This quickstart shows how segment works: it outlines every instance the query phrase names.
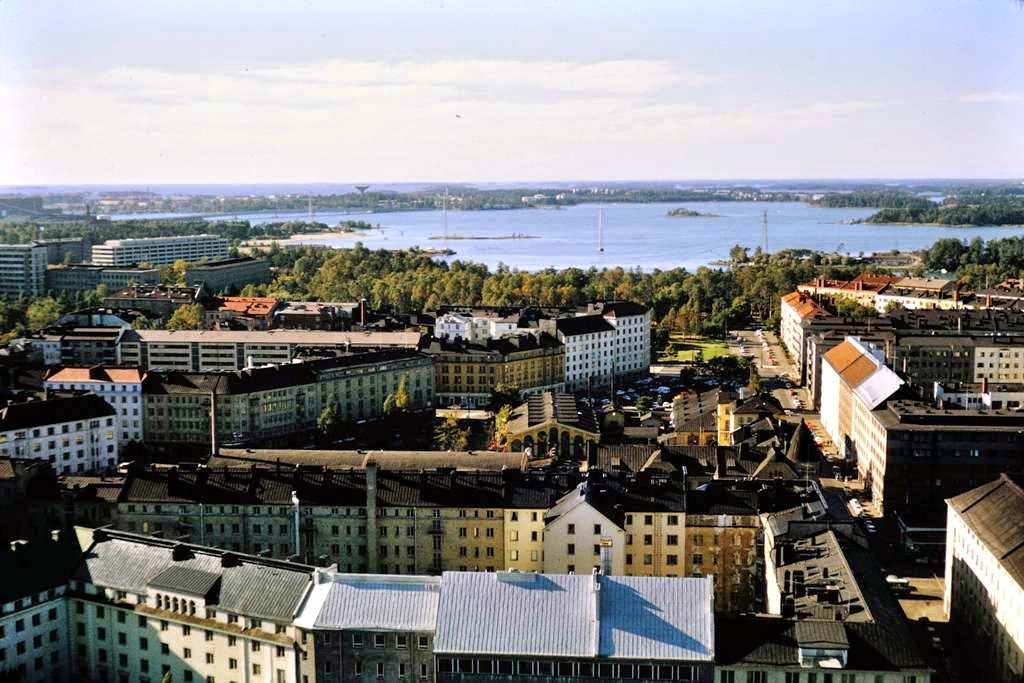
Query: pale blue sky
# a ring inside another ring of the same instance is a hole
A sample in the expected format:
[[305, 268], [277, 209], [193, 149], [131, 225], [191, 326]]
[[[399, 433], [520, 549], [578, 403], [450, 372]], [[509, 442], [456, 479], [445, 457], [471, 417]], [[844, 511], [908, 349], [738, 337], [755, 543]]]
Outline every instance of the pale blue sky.
[[257, 2], [0, 0], [0, 182], [9, 183], [487, 180], [888, 177], [1024, 177], [1024, 5], [1013, 0], [796, 2], [713, 1], [703, 2]]

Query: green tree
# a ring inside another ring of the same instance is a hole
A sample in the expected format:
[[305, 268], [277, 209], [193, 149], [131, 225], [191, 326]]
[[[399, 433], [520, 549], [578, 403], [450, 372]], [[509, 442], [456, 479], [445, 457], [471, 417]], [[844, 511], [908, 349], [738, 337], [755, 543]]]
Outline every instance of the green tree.
[[759, 393], [763, 390], [763, 383], [755, 365], [750, 363], [749, 376], [747, 387], [751, 394], [751, 395], [755, 395]]
[[58, 301], [50, 297], [47, 297], [34, 300], [26, 309], [26, 316], [29, 328], [33, 330], [39, 330], [49, 326], [56, 322], [60, 317], [62, 313], [62, 309]]
[[503, 451], [507, 449], [509, 444], [509, 423], [512, 411], [512, 406], [505, 404], [496, 413], [494, 419], [494, 430], [491, 441], [490, 447], [494, 450]]
[[454, 415], [450, 415], [435, 428], [434, 437], [434, 444], [439, 450], [462, 451], [468, 449], [469, 439], [469, 430], [460, 428], [458, 420]]
[[341, 423], [341, 417], [336, 403], [331, 403], [323, 409], [317, 419], [317, 426], [322, 434], [329, 437], [337, 433]]
[[503, 407], [517, 404], [520, 400], [520, 392], [519, 388], [511, 384], [503, 382], [499, 382], [494, 387], [491, 393], [490, 402], [490, 406], [491, 410], [498, 411]]
[[205, 328], [205, 310], [201, 304], [191, 304], [180, 307], [174, 311], [167, 323], [166, 328], [169, 330], [200, 330]]

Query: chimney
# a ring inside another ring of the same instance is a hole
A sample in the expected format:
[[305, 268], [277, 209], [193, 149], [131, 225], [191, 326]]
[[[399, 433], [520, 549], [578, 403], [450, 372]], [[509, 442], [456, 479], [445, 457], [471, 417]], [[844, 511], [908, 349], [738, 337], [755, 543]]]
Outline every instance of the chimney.
[[359, 311], [360, 325], [366, 325], [367, 303], [365, 298], [361, 298], [359, 304]]
[[983, 377], [981, 381], [981, 393], [984, 393], [983, 394], [988, 392], [988, 381], [987, 377]]
[[367, 552], [368, 564], [368, 573], [374, 573], [378, 572], [378, 546], [377, 541], [378, 537], [377, 520], [377, 483], [378, 467], [375, 461], [369, 460], [365, 467], [366, 491]]

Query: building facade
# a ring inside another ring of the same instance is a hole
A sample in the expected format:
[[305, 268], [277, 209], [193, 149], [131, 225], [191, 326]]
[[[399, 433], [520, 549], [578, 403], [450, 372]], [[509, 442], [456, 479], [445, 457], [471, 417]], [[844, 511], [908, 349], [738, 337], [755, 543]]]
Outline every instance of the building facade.
[[820, 305], [809, 295], [801, 291], [796, 291], [782, 297], [780, 307], [780, 335], [782, 343], [796, 367], [802, 367], [805, 343], [805, 329], [804, 322], [815, 318], [829, 316], [830, 312]]
[[52, 292], [74, 292], [95, 290], [101, 283], [113, 291], [120, 290], [136, 285], [157, 285], [161, 282], [159, 269], [151, 268], [107, 267], [88, 264], [50, 266], [46, 271], [46, 290]]
[[203, 259], [224, 259], [228, 257], [228, 240], [214, 235], [191, 235], [109, 240], [103, 243], [91, 246], [92, 263], [105, 266], [125, 266], [146, 263], [154, 265], [170, 264], [180, 260], [194, 262]]
[[26, 244], [0, 244], [0, 296], [14, 297], [21, 296], [43, 296], [46, 290], [47, 247], [33, 242]]
[[118, 417], [114, 409], [98, 396], [90, 394], [13, 403], [0, 410], [0, 454], [18, 459], [40, 459], [48, 461], [57, 472], [66, 474], [111, 471], [118, 463]]
[[185, 282], [187, 286], [202, 286], [208, 291], [215, 293], [220, 292], [232, 287], [241, 288], [248, 284], [261, 284], [269, 282], [272, 278], [269, 260], [246, 257], [240, 257], [197, 263], [190, 263], [185, 272]]
[[93, 367], [62, 367], [49, 372], [44, 380], [44, 388], [48, 391], [87, 391], [97, 394], [115, 410], [118, 416], [119, 431], [119, 442], [121, 446], [131, 441], [139, 443], [144, 442], [144, 410], [142, 398], [142, 385], [145, 373], [136, 368]]

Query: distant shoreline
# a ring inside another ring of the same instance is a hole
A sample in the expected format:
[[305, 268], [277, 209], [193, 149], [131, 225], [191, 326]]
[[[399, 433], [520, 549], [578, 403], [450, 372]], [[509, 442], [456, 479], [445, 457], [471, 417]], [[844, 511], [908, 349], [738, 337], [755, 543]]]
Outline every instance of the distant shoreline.
[[488, 236], [470, 235], [448, 235], [450, 236], [438, 235], [431, 236], [427, 239], [434, 240], [508, 240], [531, 239], [541, 239], [541, 236], [535, 235], [515, 234], [509, 235]]

